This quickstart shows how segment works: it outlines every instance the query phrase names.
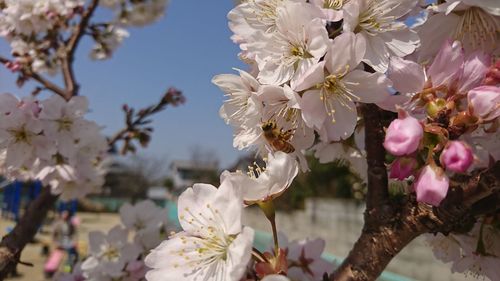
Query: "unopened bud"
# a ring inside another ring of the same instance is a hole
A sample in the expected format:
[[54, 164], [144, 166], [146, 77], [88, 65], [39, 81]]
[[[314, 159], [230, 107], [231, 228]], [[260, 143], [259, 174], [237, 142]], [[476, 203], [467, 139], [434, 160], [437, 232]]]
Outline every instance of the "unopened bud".
[[414, 189], [416, 193], [417, 197], [417, 201], [429, 204], [438, 207], [442, 201], [446, 197], [449, 187], [449, 179], [442, 169], [433, 165], [428, 165], [423, 168], [418, 177], [414, 185]]
[[403, 180], [407, 178], [412, 175], [415, 171], [418, 165], [418, 161], [414, 158], [408, 157], [402, 157], [397, 159], [392, 163], [392, 164], [390, 168], [390, 173], [389, 177], [393, 179]]
[[466, 172], [473, 162], [474, 157], [472, 151], [470, 147], [464, 143], [460, 141], [451, 141], [447, 143], [447, 144], [440, 157], [440, 161], [443, 167], [454, 172], [462, 173]]
[[423, 130], [422, 126], [418, 120], [414, 117], [410, 116], [403, 112], [400, 112], [398, 119], [393, 120], [387, 129], [385, 139], [383, 144], [386, 150], [390, 153], [397, 156], [409, 155], [417, 150], [421, 141], [423, 137]]

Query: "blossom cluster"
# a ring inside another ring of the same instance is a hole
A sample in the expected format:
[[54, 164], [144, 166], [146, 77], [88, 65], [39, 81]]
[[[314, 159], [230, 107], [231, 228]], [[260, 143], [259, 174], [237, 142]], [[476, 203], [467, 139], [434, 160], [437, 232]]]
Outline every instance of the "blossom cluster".
[[[415, 187], [418, 200], [437, 206], [446, 196], [449, 185], [449, 179], [445, 172], [454, 173], [466, 173], [472, 166], [489, 166], [490, 159], [499, 160], [499, 149], [491, 140], [498, 140], [496, 126], [500, 112], [500, 89], [497, 82], [485, 80], [492, 65], [490, 55], [479, 50], [467, 56], [458, 41], [452, 42], [446, 41], [429, 67], [425, 68], [412, 61], [392, 58], [388, 76], [395, 81], [412, 81], [412, 85], [402, 85], [398, 82], [393, 85], [401, 94], [394, 97], [400, 108], [399, 118], [393, 121], [387, 129], [384, 145], [387, 151], [396, 157], [391, 166], [390, 177], [402, 180], [412, 176], [417, 176]], [[474, 152], [479, 150], [488, 152], [483, 154]]]
[[67, 57], [63, 54], [70, 48], [68, 44], [74, 44], [76, 37], [88, 35], [94, 40], [95, 44], [90, 53], [91, 59], [108, 59], [129, 34], [126, 28], [132, 26], [143, 26], [154, 22], [162, 16], [168, 3], [168, 0], [150, 0], [138, 1], [110, 0], [98, 1], [103, 6], [111, 9], [116, 15], [112, 20], [101, 22], [92, 22], [82, 30], [79, 30], [79, 24], [83, 16], [92, 9], [90, 1], [80, 0], [1, 0], [0, 5], [0, 36], [6, 39], [10, 44], [14, 60], [7, 65], [13, 72], [22, 69], [28, 69], [38, 73], [46, 72], [52, 75], [56, 74]]
[[0, 2], [0, 36], [5, 38], [9, 42], [12, 49], [12, 55], [16, 58], [15, 63], [9, 66], [13, 70], [18, 70], [21, 65], [27, 65], [37, 72], [44, 72], [55, 73], [57, 69], [58, 59], [53, 44], [57, 39], [57, 34], [68, 30], [70, 26], [70, 21], [80, 13], [85, 2], [84, 0], [44, 0], [40, 1], [26, 0], [4, 0]]
[[115, 15], [114, 19], [108, 23], [91, 25], [90, 30], [91, 35], [96, 42], [90, 53], [91, 58], [98, 60], [102, 60], [111, 57], [114, 51], [119, 47], [123, 40], [130, 36], [127, 27], [144, 26], [155, 22], [164, 15], [168, 0], [143, 0], [139, 1], [123, 0], [102, 0], [99, 4], [112, 10]]
[[[241, 172], [232, 173], [225, 171], [221, 177], [221, 185], [217, 188], [208, 184], [195, 184], [180, 195], [178, 202], [178, 215], [183, 230], [170, 236], [168, 240], [164, 241], [145, 258], [145, 263], [151, 270], [147, 272], [146, 279], [150, 281], [171, 280], [257, 280], [250, 276], [258, 276], [259, 280], [272, 280], [276, 274], [286, 275], [295, 280], [304, 280], [317, 281], [332, 270], [332, 265], [321, 257], [326, 243], [321, 239], [293, 241], [289, 242], [284, 235], [275, 241], [275, 249], [262, 253], [253, 247], [254, 229], [242, 225], [242, 216], [245, 206], [252, 204], [266, 205], [287, 188], [298, 170], [296, 160], [284, 153], [278, 152], [274, 158], [268, 158], [266, 168], [259, 167], [252, 169], [247, 176]], [[283, 174], [278, 172], [287, 171]]]
[[133, 205], [126, 203], [120, 208], [121, 224], [115, 226], [106, 233], [99, 231], [89, 232], [89, 254], [84, 261], [76, 266], [72, 273], [58, 274], [54, 280], [66, 281], [87, 280], [103, 281], [106, 280], [119, 280], [136, 281], [143, 280], [148, 269], [144, 263], [144, 257], [150, 250], [158, 245], [166, 234], [174, 228], [167, 220], [167, 210], [156, 206], [155, 203], [149, 200], [145, 200]]
[[[270, 158], [279, 153], [285, 153], [297, 159], [303, 171], [308, 170], [304, 155], [311, 150], [322, 163], [342, 158], [352, 161], [353, 167], [366, 168], [363, 126], [365, 122], [357, 109], [365, 104], [375, 104], [384, 110], [397, 112], [399, 116], [387, 127], [384, 145], [389, 177], [411, 187], [404, 192], [416, 194], [417, 201], [439, 207], [448, 192], [451, 175], [466, 173], [476, 168], [486, 167], [499, 160], [498, 129], [500, 110], [499, 48], [500, 3], [492, 1], [468, 0], [448, 0], [441, 4], [412, 0], [355, 0], [347, 1], [256, 0], [244, 1], [228, 13], [229, 27], [233, 33], [232, 39], [241, 49], [240, 58], [251, 67], [249, 71], [237, 70], [238, 74], [224, 74], [215, 76], [212, 81], [224, 92], [227, 99], [220, 110], [220, 115], [234, 130], [234, 146], [239, 149], [255, 148], [261, 156]], [[481, 256], [487, 255], [497, 262], [500, 257], [496, 254], [474, 252]], [[477, 273], [494, 279], [486, 268]], [[282, 265], [276, 253], [275, 269]], [[254, 198], [245, 198], [245, 204], [253, 203]], [[263, 209], [267, 209], [265, 200], [258, 203]], [[253, 180], [251, 186], [263, 186], [257, 181]], [[269, 279], [284, 280], [283, 277], [265, 277]], [[284, 271], [274, 270], [277, 274], [287, 275]], [[251, 187], [245, 187], [243, 193], [248, 193]], [[477, 244], [477, 237], [468, 241]]]
[[[234, 34], [232, 38], [241, 47], [240, 57], [252, 66], [252, 74], [239, 70], [239, 75], [218, 75], [212, 81], [225, 92], [228, 98], [220, 111], [222, 118], [235, 129], [234, 146], [240, 149], [256, 146], [264, 155], [268, 152], [281, 151], [293, 153], [301, 160], [303, 170], [307, 170], [303, 156], [304, 151], [315, 145], [315, 134], [319, 135], [320, 142], [312, 148], [323, 151], [317, 154], [320, 159], [334, 159], [340, 156], [325, 153], [338, 151], [327, 146], [338, 146], [339, 142], [351, 139], [359, 120], [356, 105], [363, 103], [380, 103], [390, 97], [389, 88], [392, 84], [384, 73], [387, 69], [390, 56], [402, 57], [413, 53], [419, 43], [417, 34], [406, 26], [402, 20], [416, 8], [416, 1], [347, 1], [291, 1], [275, 0], [271, 1], [248, 1], [238, 6], [229, 13], [229, 25]], [[346, 150], [353, 150], [362, 157], [364, 148], [362, 144], [346, 146]]]
[[428, 242], [437, 258], [445, 263], [451, 263], [451, 268], [452, 272], [465, 272], [470, 275], [481, 278], [485, 276], [492, 280], [498, 280], [500, 276], [498, 269], [498, 258], [500, 255], [500, 232], [494, 224], [498, 224], [498, 218], [491, 217], [477, 222], [469, 233], [465, 234], [450, 234], [446, 236], [442, 234], [432, 235], [427, 235]]
[[105, 159], [108, 147], [105, 137], [101, 135], [100, 128], [95, 122], [85, 119], [84, 115], [88, 112], [88, 103], [86, 98], [77, 96], [67, 101], [56, 94], [44, 100], [38, 100], [34, 98], [26, 98], [20, 99], [10, 94], [0, 94], [0, 115], [3, 119], [0, 123], [0, 173], [9, 178], [33, 180], [34, 179], [40, 180], [45, 185], [50, 186], [54, 194], [61, 194], [61, 199], [69, 199], [81, 197], [101, 187], [104, 181], [103, 159]]
[[138, 1], [132, 0], [102, 0], [101, 4], [112, 9], [116, 13], [117, 21], [121, 24], [128, 26], [142, 26], [150, 24], [162, 17], [169, 1], [167, 0], [142, 0]]

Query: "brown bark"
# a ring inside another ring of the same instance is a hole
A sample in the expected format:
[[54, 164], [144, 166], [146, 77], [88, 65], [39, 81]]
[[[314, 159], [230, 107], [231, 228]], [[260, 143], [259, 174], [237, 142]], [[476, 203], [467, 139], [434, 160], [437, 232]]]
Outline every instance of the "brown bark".
[[7, 276], [15, 267], [19, 261], [20, 255], [25, 246], [32, 240], [37, 232], [48, 212], [54, 205], [58, 197], [54, 195], [52, 195], [49, 187], [45, 187], [40, 195], [34, 200], [25, 213], [22, 218], [12, 231], [4, 237], [0, 243], [0, 280], [4, 280]]
[[468, 231], [474, 223], [477, 216], [498, 211], [500, 207], [500, 161], [487, 170], [477, 171], [470, 176], [462, 176], [452, 181], [448, 195], [438, 208], [426, 204], [418, 203], [414, 195], [401, 199], [390, 198], [388, 194], [387, 171], [384, 164], [385, 152], [382, 145], [384, 136], [383, 126], [385, 113], [374, 106], [367, 105], [362, 108], [365, 122], [367, 159], [368, 163], [368, 182], [367, 207], [364, 215], [365, 223], [361, 235], [348, 256], [331, 277], [332, 281], [357, 280], [364, 281], [375, 280], [383, 271], [392, 259], [396, 255], [414, 239], [423, 233], [436, 233], [440, 232], [446, 234], [452, 232], [463, 233]]

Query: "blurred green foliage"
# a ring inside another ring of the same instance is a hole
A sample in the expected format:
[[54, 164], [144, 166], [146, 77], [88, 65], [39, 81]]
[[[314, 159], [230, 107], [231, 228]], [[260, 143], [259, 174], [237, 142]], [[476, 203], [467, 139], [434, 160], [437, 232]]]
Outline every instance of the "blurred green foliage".
[[364, 187], [359, 177], [351, 172], [348, 162], [343, 160], [334, 161], [326, 164], [321, 164], [314, 156], [307, 156], [307, 160], [309, 165], [310, 171], [306, 173], [299, 173], [291, 186], [285, 193], [275, 200], [276, 209], [287, 211], [297, 209], [304, 209], [305, 199], [312, 197], [331, 198], [354, 199], [359, 200], [363, 198], [364, 194]]

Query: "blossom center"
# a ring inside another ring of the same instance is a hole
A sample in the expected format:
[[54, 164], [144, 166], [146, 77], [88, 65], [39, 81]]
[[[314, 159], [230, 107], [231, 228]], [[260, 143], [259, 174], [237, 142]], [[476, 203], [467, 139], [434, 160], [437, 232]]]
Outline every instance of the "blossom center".
[[29, 144], [31, 140], [31, 134], [26, 130], [24, 126], [18, 129], [13, 129], [7, 130], [10, 132], [16, 143], [24, 142]]
[[344, 3], [344, 2], [348, 2], [348, 0], [325, 0], [323, 6], [323, 8], [328, 9], [340, 10], [343, 7]]
[[266, 32], [269, 33], [273, 32], [276, 24], [276, 19], [278, 18], [277, 13], [277, 7], [283, 0], [260, 1], [258, 2], [255, 0], [248, 1], [254, 5], [253, 12], [254, 10], [254, 18], [252, 18], [265, 27], [267, 27]]
[[370, 35], [374, 36], [380, 33], [400, 30], [404, 28], [404, 24], [396, 22], [396, 18], [392, 16], [387, 15], [387, 13], [396, 7], [392, 4], [385, 0], [379, 1], [373, 0], [368, 3], [368, 7], [364, 11], [360, 13], [358, 26], [355, 28], [354, 32], [357, 33], [364, 31]]
[[58, 125], [58, 131], [70, 131], [73, 124], [73, 122], [70, 118], [66, 117], [62, 118], [57, 120], [56, 121]]
[[326, 77], [325, 80], [321, 86], [322, 90], [320, 92], [320, 98], [323, 102], [327, 114], [332, 117], [332, 122], [336, 122], [334, 115], [336, 111], [334, 103], [335, 102], [341, 105], [350, 109], [351, 110], [355, 110], [352, 107], [352, 103], [360, 100], [346, 85], [342, 80], [344, 76], [347, 71], [348, 67], [346, 65], [346, 71], [343, 73], [335, 74], [331, 74]]
[[105, 248], [101, 255], [102, 257], [103, 258], [109, 261], [117, 261], [120, 257], [120, 252], [118, 248], [111, 246], [109, 246]]

